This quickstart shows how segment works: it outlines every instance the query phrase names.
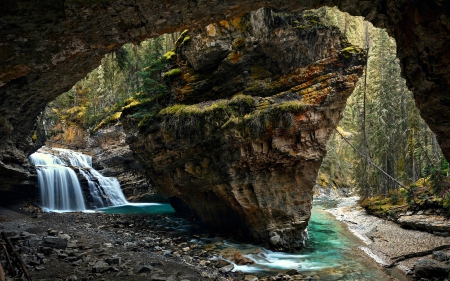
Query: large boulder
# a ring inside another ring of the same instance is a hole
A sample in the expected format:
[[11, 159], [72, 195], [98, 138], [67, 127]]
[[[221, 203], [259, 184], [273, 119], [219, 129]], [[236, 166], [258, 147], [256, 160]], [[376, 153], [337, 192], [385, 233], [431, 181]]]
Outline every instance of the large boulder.
[[136, 156], [144, 165], [159, 193], [169, 196], [175, 209], [184, 212], [191, 212], [212, 227], [260, 242], [266, 242], [271, 248], [289, 250], [302, 247], [307, 239], [306, 229], [310, 216], [314, 183], [326, 149], [327, 140], [341, 118], [345, 104], [363, 70], [365, 56], [362, 50], [347, 43], [337, 28], [324, 26], [312, 13], [296, 15], [261, 9], [229, 21], [223, 21], [184, 33], [178, 41], [176, 50], [166, 55], [171, 65], [165, 76], [171, 80], [171, 105], [141, 120], [133, 118], [136, 109], [127, 108], [122, 118], [130, 145]]
[[447, 278], [449, 275], [450, 271], [450, 267], [446, 264], [442, 262], [432, 259], [420, 259], [416, 264], [414, 268], [415, 270], [415, 275], [418, 280], [422, 278], [430, 279], [434, 277], [437, 278], [441, 277], [442, 278]]

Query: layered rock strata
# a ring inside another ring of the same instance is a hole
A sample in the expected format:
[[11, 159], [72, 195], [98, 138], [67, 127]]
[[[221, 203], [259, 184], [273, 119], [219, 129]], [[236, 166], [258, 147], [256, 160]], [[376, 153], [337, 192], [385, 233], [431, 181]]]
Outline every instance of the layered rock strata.
[[133, 118], [143, 106], [129, 107], [121, 114], [132, 150], [145, 167], [159, 193], [170, 196], [174, 209], [191, 212], [208, 225], [258, 242], [266, 242], [274, 249], [292, 250], [303, 246], [307, 237], [306, 229], [310, 215], [313, 188], [319, 167], [326, 152], [326, 142], [339, 121], [346, 102], [363, 70], [365, 56], [362, 50], [348, 44], [341, 36], [337, 28], [321, 25], [319, 19], [310, 14], [294, 15], [261, 9], [229, 21], [221, 21], [200, 29], [184, 32], [177, 42], [176, 50], [165, 55], [171, 66], [164, 75], [170, 82], [170, 105], [149, 119], [142, 120]]

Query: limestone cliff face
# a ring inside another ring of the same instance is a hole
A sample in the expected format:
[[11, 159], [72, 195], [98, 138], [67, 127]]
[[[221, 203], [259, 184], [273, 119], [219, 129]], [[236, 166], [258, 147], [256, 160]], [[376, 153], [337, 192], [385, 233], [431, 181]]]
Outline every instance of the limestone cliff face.
[[297, 16], [261, 9], [229, 21], [223, 21], [183, 33], [174, 53], [167, 53], [172, 67], [165, 75], [171, 81], [171, 106], [161, 110], [153, 121], [144, 125], [133, 119], [131, 114], [122, 118], [134, 154], [144, 165], [159, 192], [171, 197], [171, 203], [175, 208], [184, 212], [188, 209], [210, 226], [260, 242], [267, 242], [271, 248], [289, 250], [303, 246], [311, 208], [313, 188], [319, 167], [326, 152], [326, 142], [339, 121], [346, 102], [362, 72], [365, 59], [363, 52], [345, 42], [336, 28], [322, 26], [318, 19], [306, 14]]

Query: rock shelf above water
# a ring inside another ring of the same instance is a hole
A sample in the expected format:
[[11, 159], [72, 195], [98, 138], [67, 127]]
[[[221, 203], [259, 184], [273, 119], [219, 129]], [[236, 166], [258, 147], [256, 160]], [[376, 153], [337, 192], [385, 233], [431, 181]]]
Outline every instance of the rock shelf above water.
[[171, 65], [166, 73], [177, 73], [171, 80], [170, 104], [150, 118], [142, 120], [131, 117], [140, 107], [128, 108], [122, 115], [129, 142], [135, 155], [144, 165], [158, 192], [170, 197], [175, 210], [185, 213], [191, 213], [213, 228], [262, 243], [279, 250], [293, 250], [303, 246], [307, 238], [306, 229], [310, 215], [315, 178], [326, 151], [326, 142], [342, 116], [346, 101], [363, 70], [365, 56], [362, 50], [349, 44], [340, 34], [337, 28], [321, 25], [319, 19], [310, 14], [295, 15], [262, 9], [232, 20], [211, 24], [204, 28], [183, 32], [175, 50], [165, 55]]

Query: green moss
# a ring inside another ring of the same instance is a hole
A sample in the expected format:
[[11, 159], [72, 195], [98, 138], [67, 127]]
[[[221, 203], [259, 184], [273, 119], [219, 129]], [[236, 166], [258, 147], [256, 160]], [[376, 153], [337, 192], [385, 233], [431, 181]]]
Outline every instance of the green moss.
[[174, 69], [173, 69], [163, 74], [163, 78], [168, 79], [172, 79], [177, 77], [181, 75], [182, 73], [181, 69], [177, 68], [176, 68]]
[[187, 29], [185, 30], [181, 33], [179, 37], [176, 41], [174, 45], [175, 49], [177, 49], [181, 47], [186, 43], [190, 41], [190, 37], [186, 42], [185, 39], [187, 37], [189, 30]]
[[352, 45], [352, 46], [347, 47], [341, 50], [340, 49], [340, 53], [343, 57], [347, 58], [350, 58], [356, 55], [364, 53], [362, 52], [364, 51], [360, 48]]
[[154, 118], [155, 114], [153, 113], [150, 113], [146, 114], [142, 120], [138, 123], [138, 128], [141, 130], [147, 126], [148, 126], [148, 125]]
[[177, 104], [174, 105], [163, 109], [157, 114], [162, 115], [173, 115], [175, 114], [182, 109], [186, 107], [187, 107], [187, 105]]
[[278, 105], [277, 106], [276, 108], [284, 112], [289, 112], [296, 113], [300, 111], [304, 111], [307, 107], [302, 101], [286, 101], [288, 102], [284, 102]]
[[186, 36], [183, 40], [183, 42], [181, 44], [182, 46], [189, 42], [191, 39], [191, 37], [190, 36]]
[[92, 131], [94, 133], [98, 131], [101, 128], [105, 127], [106, 125], [115, 123], [120, 120], [120, 118], [122, 114], [122, 112], [115, 112], [115, 113], [108, 117], [102, 120]]
[[200, 104], [194, 105], [187, 105], [177, 104], [166, 108], [161, 110], [157, 115], [166, 116], [170, 115], [181, 116], [198, 116], [211, 114], [215, 111], [219, 109], [226, 110], [228, 106], [228, 102], [225, 100], [214, 101], [211, 105], [204, 106]]
[[175, 54], [174, 50], [171, 50], [169, 51], [162, 56], [166, 59], [164, 60], [172, 60], [176, 58], [176, 52]]

